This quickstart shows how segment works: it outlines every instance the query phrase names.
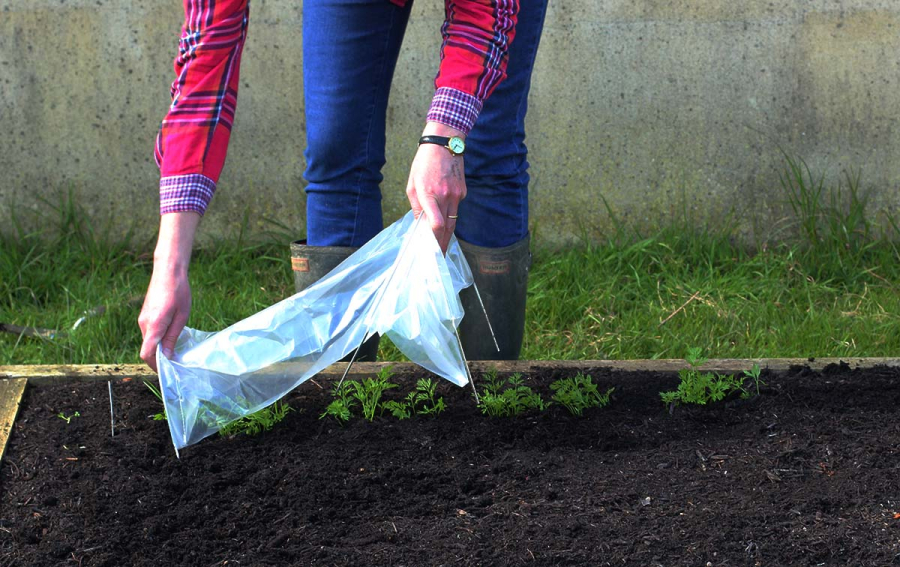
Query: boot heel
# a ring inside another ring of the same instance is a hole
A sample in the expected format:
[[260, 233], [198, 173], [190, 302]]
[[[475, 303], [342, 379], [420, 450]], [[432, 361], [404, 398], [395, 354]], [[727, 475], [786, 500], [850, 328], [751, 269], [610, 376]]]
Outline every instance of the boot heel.
[[[475, 283], [484, 305], [484, 311], [473, 286], [464, 290], [459, 294], [465, 313], [459, 328], [460, 338], [467, 360], [517, 360], [520, 354], [524, 335], [525, 312], [528, 274], [531, 266], [530, 237], [526, 238], [505, 248], [487, 248], [474, 245], [460, 240], [460, 246], [472, 270]], [[485, 317], [485, 311], [490, 322], [490, 327]], [[495, 336], [499, 352], [494, 342]]]
[[[299, 240], [291, 243], [291, 263], [295, 286], [295, 293], [302, 291], [318, 281], [336, 267], [359, 248], [347, 247], [326, 246], [320, 247], [306, 245], [306, 240]], [[376, 335], [367, 340], [360, 349], [354, 361], [372, 362], [376, 360], [380, 337]], [[340, 361], [349, 362], [352, 356], [352, 352]]]

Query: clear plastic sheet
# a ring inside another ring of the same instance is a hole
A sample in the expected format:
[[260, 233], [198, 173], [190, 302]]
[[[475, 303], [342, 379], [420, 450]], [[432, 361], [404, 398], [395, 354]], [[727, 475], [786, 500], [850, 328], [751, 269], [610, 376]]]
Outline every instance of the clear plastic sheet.
[[468, 382], [468, 373], [456, 332], [464, 313], [457, 294], [474, 281], [455, 236], [444, 257], [427, 223], [416, 220], [410, 212], [370, 241], [313, 286], [217, 333], [208, 333], [185, 327], [178, 340], [171, 360], [156, 350], [162, 394], [175, 451], [213, 434], [227, 424], [271, 404], [331, 364], [353, 352], [366, 339], [376, 333], [389, 338], [410, 360], [461, 387]]

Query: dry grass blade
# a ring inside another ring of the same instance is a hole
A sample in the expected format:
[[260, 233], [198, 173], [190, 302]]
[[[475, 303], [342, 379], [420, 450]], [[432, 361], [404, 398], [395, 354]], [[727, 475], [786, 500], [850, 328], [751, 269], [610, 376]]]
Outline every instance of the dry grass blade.
[[662, 321], [657, 325], [660, 327], [662, 326], [680, 312], [684, 310], [690, 303], [696, 300], [700, 297], [700, 293], [701, 292], [697, 291], [686, 301], [679, 307], [669, 315]]

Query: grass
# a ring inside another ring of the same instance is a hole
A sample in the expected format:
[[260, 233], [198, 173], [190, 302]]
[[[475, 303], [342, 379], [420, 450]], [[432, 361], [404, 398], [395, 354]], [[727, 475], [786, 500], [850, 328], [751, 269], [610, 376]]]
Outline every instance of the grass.
[[[877, 230], [866, 214], [867, 194], [860, 186], [860, 175], [847, 174], [842, 184], [826, 188], [823, 178], [814, 176], [804, 162], [786, 156], [782, 184], [791, 216], [787, 234], [779, 245], [762, 245], [754, 253], [736, 243], [726, 221], [720, 228], [694, 226], [686, 216], [680, 225], [645, 237], [619, 224], [616, 232], [605, 244], [586, 244], [563, 251], [538, 251], [529, 289], [529, 308], [523, 357], [533, 359], [589, 359], [680, 358], [692, 347], [700, 346], [711, 358], [866, 356], [891, 356], [900, 352], [900, 259], [895, 242]], [[887, 218], [895, 234], [900, 232], [894, 218]]]
[[852, 274], [837, 265], [828, 266], [818, 254], [783, 246], [752, 255], [711, 235], [694, 237], [702, 242], [690, 242], [672, 231], [623, 247], [611, 244], [538, 255], [530, 286], [524, 357], [532, 359], [583, 359], [680, 358], [691, 346], [701, 346], [713, 358], [864, 356], [888, 356], [900, 353], [900, 305], [898, 259], [886, 243], [871, 248]]
[[[0, 323], [57, 330], [64, 334], [52, 340], [0, 332], [0, 364], [140, 363], [138, 353], [141, 337], [136, 321], [140, 310], [140, 299], [148, 285], [151, 271], [153, 242], [135, 243], [128, 239], [116, 241], [107, 238], [107, 233], [88, 224], [71, 199], [65, 198], [63, 206], [44, 204], [52, 213], [52, 228], [44, 233], [30, 234], [18, 228], [14, 234], [0, 237]], [[287, 244], [245, 242], [241, 232], [209, 248], [195, 251], [190, 276], [193, 294], [191, 326], [212, 330], [219, 329], [248, 316], [293, 293]], [[73, 331], [73, 326], [85, 313], [100, 306], [107, 307], [102, 315], [88, 317]]]
[[[880, 232], [866, 215], [867, 196], [857, 174], [848, 174], [840, 184], [829, 187], [801, 161], [787, 158], [781, 180], [791, 224], [779, 244], [759, 246], [754, 252], [737, 243], [726, 222], [721, 228], [696, 226], [688, 219], [656, 234], [642, 235], [621, 224], [605, 243], [585, 243], [563, 250], [537, 248], [530, 282], [523, 359], [577, 359], [680, 358], [694, 346], [711, 358], [889, 356], [900, 353], [900, 257], [895, 243]], [[32, 235], [17, 227], [11, 236], [0, 236], [0, 323], [59, 330], [54, 340], [0, 332], [0, 364], [139, 363], [140, 334], [136, 321], [140, 307], [138, 301], [150, 280], [152, 243], [109, 238], [108, 231], [87, 224], [71, 198], [60, 199], [63, 205], [44, 204], [53, 214], [48, 231]], [[287, 238], [248, 244], [241, 233], [195, 253], [190, 276], [194, 299], [189, 325], [206, 330], [221, 329], [293, 293]], [[398, 360], [400, 355], [391, 345], [382, 344], [381, 359]], [[86, 318], [75, 330], [71, 330], [80, 317], [99, 306], [107, 306], [104, 313]]]

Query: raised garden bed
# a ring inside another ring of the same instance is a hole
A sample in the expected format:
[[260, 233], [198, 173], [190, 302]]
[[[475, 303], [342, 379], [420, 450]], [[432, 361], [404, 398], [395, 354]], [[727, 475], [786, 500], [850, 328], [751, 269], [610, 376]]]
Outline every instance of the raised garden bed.
[[[257, 437], [209, 438], [175, 458], [165, 423], [148, 419], [161, 407], [138, 381], [116, 383], [117, 436], [110, 438], [106, 382], [28, 387], [0, 471], [0, 566], [79, 565], [475, 565], [888, 565], [900, 561], [900, 370], [884, 367], [862, 370], [833, 365], [818, 373], [804, 368], [765, 377], [761, 396], [698, 409], [682, 407], [670, 415], [658, 395], [678, 384], [675, 374], [588, 370], [602, 387], [616, 387], [611, 405], [574, 419], [560, 407], [519, 419], [494, 419], [483, 416], [471, 400], [471, 390], [442, 386], [448, 409], [436, 419], [353, 421], [345, 427], [318, 418], [331, 396], [310, 382], [286, 400], [296, 410], [270, 432]], [[572, 372], [546, 370], [527, 375], [529, 383], [549, 398], [548, 382]], [[408, 388], [413, 376], [396, 380]]]

